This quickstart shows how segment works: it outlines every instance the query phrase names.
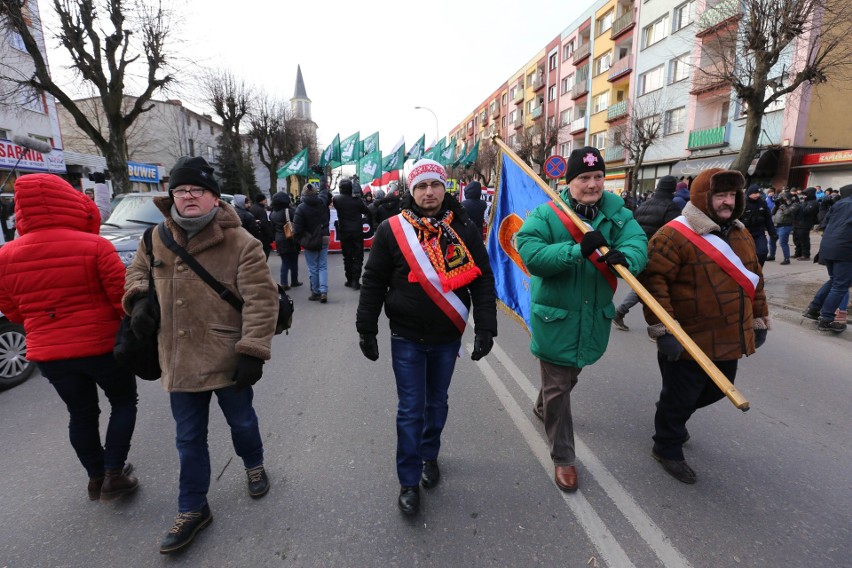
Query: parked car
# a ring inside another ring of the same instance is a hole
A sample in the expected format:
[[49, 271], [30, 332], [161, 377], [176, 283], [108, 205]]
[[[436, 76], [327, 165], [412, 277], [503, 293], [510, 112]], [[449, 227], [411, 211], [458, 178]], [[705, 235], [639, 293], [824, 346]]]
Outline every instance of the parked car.
[[9, 321], [0, 311], [0, 390], [8, 389], [24, 382], [34, 371], [36, 364], [26, 359], [26, 343], [24, 330], [22, 325]]
[[[145, 193], [129, 193], [117, 195], [112, 201], [112, 210], [108, 219], [101, 225], [100, 234], [112, 242], [116, 249], [123, 264], [127, 267], [131, 262], [138, 247], [138, 243], [147, 227], [159, 224], [163, 219], [162, 213], [153, 203], [153, 197], [168, 195], [166, 192], [147, 192]], [[233, 195], [223, 194], [219, 198], [229, 203], [233, 203]]]

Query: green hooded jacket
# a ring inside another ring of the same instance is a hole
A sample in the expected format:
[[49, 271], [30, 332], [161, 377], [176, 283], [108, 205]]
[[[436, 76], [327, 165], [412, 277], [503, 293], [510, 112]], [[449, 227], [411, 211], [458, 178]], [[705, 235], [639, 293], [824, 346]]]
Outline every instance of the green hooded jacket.
[[[531, 212], [516, 235], [517, 250], [531, 275], [531, 352], [541, 360], [558, 365], [581, 368], [597, 361], [605, 352], [615, 311], [612, 288], [591, 261], [583, 257], [580, 248], [549, 204], [544, 203]], [[600, 211], [591, 224], [592, 228], [600, 231], [610, 245], [623, 253], [629, 264], [629, 271], [636, 276], [643, 270], [647, 262], [647, 236], [626, 207], [622, 198], [605, 190], [600, 203]], [[560, 197], [567, 203], [571, 202], [567, 188]]]

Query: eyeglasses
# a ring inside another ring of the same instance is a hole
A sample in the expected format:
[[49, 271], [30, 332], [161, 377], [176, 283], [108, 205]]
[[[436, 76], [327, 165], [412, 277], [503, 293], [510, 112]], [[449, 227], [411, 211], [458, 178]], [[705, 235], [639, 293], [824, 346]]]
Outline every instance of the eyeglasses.
[[430, 182], [422, 182], [417, 184], [414, 188], [416, 190], [424, 190], [430, 187], [434, 190], [436, 190], [440, 187], [441, 189], [445, 185], [440, 181], [434, 180]]
[[203, 196], [205, 191], [209, 191], [205, 188], [191, 188], [189, 189], [176, 189], [171, 192], [174, 197], [182, 199], [187, 197], [189, 195], [195, 198], [199, 198]]

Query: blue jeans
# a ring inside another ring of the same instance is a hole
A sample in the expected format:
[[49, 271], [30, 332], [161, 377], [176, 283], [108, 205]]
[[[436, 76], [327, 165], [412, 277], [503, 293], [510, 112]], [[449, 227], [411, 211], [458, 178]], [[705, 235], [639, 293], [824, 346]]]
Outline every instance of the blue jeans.
[[[70, 414], [69, 429], [70, 442], [90, 478], [103, 477], [105, 469], [119, 469], [124, 466], [129, 450], [137, 414], [137, 390], [136, 379], [133, 373], [118, 365], [111, 353], [105, 355], [37, 363], [40, 371], [50, 382], [66, 405]], [[104, 445], [100, 444], [98, 386], [103, 390], [111, 406]]]
[[835, 316], [835, 311], [840, 308], [845, 310], [849, 303], [849, 289], [852, 284], [852, 262], [845, 262], [825, 260], [825, 264], [829, 275], [829, 280], [823, 284], [814, 297], [809, 306], [810, 309], [820, 309], [820, 317], [833, 320]]
[[[293, 252], [287, 252], [279, 255], [281, 259], [280, 276], [280, 282], [281, 286], [286, 287], [293, 284], [298, 283], [298, 264], [299, 254], [298, 250]], [[290, 280], [288, 282], [288, 272], [290, 276]]]
[[394, 334], [391, 343], [392, 364], [397, 384], [398, 403], [397, 420], [397, 472], [401, 486], [417, 486], [420, 482], [423, 460], [436, 460], [440, 449], [440, 437], [448, 416], [448, 391], [460, 346], [460, 339], [448, 343], [434, 344], [423, 344], [406, 339]]
[[193, 392], [170, 392], [171, 409], [176, 425], [176, 444], [180, 461], [179, 512], [197, 511], [207, 504], [206, 496], [209, 489], [211, 470], [207, 439], [210, 401], [212, 394], [216, 394], [218, 403], [230, 428], [234, 449], [247, 469], [263, 464], [263, 445], [259, 430], [258, 420], [252, 405], [253, 391], [251, 387], [238, 391], [234, 386], [213, 391]]
[[309, 273], [311, 291], [316, 294], [327, 294], [328, 290], [327, 281], [327, 262], [328, 248], [327, 246], [318, 251], [305, 250], [304, 254]]
[[792, 226], [788, 225], [786, 226], [779, 226], [775, 229], [777, 229], [778, 239], [778, 243], [780, 246], [785, 260], [789, 260], [790, 258], [789, 238], [792, 232]]
[[623, 317], [629, 312], [630, 308], [634, 307], [638, 302], [639, 304], [640, 299], [637, 293], [631, 289], [627, 296], [626, 296], [624, 300], [616, 309], [616, 314]]

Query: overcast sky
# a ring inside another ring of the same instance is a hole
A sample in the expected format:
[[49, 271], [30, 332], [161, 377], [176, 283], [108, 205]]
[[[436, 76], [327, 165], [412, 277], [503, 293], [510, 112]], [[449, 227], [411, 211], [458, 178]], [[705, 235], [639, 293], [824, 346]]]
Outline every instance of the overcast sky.
[[[559, 34], [590, 6], [593, 0], [525, 0], [521, 2], [491, 2], [483, 0], [436, 0], [420, 2], [382, 0], [342, 1], [338, 0], [273, 2], [266, 0], [168, 0], [164, 3], [180, 13], [173, 24], [180, 40], [179, 57], [203, 65], [227, 67], [248, 82], [287, 100], [293, 96], [297, 64], [301, 67], [316, 124], [320, 151], [338, 132], [343, 138], [359, 130], [363, 138], [378, 130], [384, 154], [404, 135], [407, 146], [425, 133], [427, 145], [435, 137], [436, 121], [432, 114], [415, 106], [429, 107], [435, 113], [442, 137], [550, 40]], [[63, 58], [48, 35], [49, 56], [54, 74], [62, 74]], [[193, 97], [191, 84], [181, 84], [177, 94], [196, 110], [204, 110]], [[39, 0], [42, 15], [47, 19], [48, 2]]]

